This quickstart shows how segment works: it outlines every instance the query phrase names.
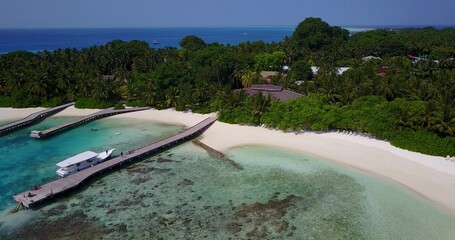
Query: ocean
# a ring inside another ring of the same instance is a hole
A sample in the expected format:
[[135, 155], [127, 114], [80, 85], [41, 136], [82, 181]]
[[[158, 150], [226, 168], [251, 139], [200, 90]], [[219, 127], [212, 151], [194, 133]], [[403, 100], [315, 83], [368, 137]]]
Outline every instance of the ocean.
[[[57, 49], [72, 48], [81, 49], [90, 47], [94, 45], [103, 45], [110, 41], [117, 39], [125, 41], [136, 40], [147, 41], [152, 48], [175, 47], [179, 47], [180, 40], [189, 35], [195, 35], [201, 38], [207, 43], [217, 42], [223, 44], [237, 45], [242, 42], [251, 41], [263, 41], [268, 43], [281, 41], [286, 37], [290, 37], [295, 29], [295, 26], [285, 26], [283, 27], [215, 27], [183, 28], [130, 28], [124, 29], [120, 28], [98, 29], [0, 29], [0, 54], [21, 50], [35, 52], [47, 50], [52, 51]], [[344, 26], [352, 34], [379, 28], [384, 29], [421, 28], [426, 26], [399, 25], [395, 26]], [[432, 26], [438, 29], [455, 26]]]
[[[0, 239], [203, 239], [245, 239], [250, 238], [265, 239], [449, 239], [455, 235], [455, 215], [446, 212], [407, 189], [379, 178], [352, 169], [283, 149], [263, 146], [241, 146], [226, 151], [226, 156], [241, 165], [244, 169], [240, 170], [212, 157], [202, 149], [189, 142], [93, 180], [76, 191], [34, 210], [22, 210], [14, 214], [9, 214], [9, 210], [15, 205], [11, 195], [25, 190], [34, 185], [57, 179], [55, 164], [63, 159], [86, 150], [102, 151], [113, 147], [117, 148], [115, 154], [142, 146], [158, 139], [177, 133], [182, 127], [148, 121], [124, 118], [107, 118], [89, 123], [44, 140], [36, 140], [27, 136], [32, 129], [45, 129], [73, 118], [51, 117], [38, 124], [10, 134], [0, 138], [0, 193]], [[97, 127], [96, 133], [89, 130]]]
[[[278, 27], [262, 28], [243, 27], [239, 28], [229, 27], [227, 28], [154, 28], [104, 29], [0, 29], [0, 53], [5, 53], [13, 51], [22, 50], [36, 52], [46, 50], [50, 51], [58, 49], [69, 48], [74, 48], [78, 49], [87, 48], [94, 45], [102, 45], [117, 38], [124, 41], [137, 40], [147, 41], [152, 48], [172, 47], [179, 47], [179, 41], [188, 35], [195, 35], [201, 38], [208, 43], [217, 42], [223, 44], [237, 45], [242, 42], [251, 41], [249, 42], [262, 40], [269, 43], [282, 41], [286, 36], [291, 36], [295, 28], [291, 27]], [[160, 44], [154, 44], [155, 41]]]

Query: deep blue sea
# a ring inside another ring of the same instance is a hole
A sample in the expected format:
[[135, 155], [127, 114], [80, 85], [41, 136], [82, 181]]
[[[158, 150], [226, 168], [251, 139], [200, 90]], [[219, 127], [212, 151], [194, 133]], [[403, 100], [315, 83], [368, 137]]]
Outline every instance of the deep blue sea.
[[[210, 27], [188, 28], [120, 28], [98, 29], [0, 29], [0, 54], [15, 51], [22, 50], [36, 52], [45, 50], [52, 51], [57, 49], [72, 48], [80, 49], [89, 47], [95, 45], [102, 45], [110, 41], [118, 39], [125, 41], [136, 40], [140, 40], [148, 42], [150, 46], [156, 48], [169, 47], [179, 47], [180, 40], [189, 35], [195, 35], [201, 38], [208, 43], [217, 42], [223, 44], [237, 45], [242, 42], [250, 41], [251, 42], [261, 40], [268, 43], [281, 41], [286, 37], [291, 36], [296, 26], [287, 26], [285, 27]], [[387, 29], [414, 28], [421, 28], [426, 26], [408, 26], [348, 26], [344, 27], [352, 34], [359, 32], [380, 28]], [[432, 26], [438, 29], [455, 26]], [[154, 44], [156, 42], [160, 44]]]
[[[137, 40], [147, 41], [151, 47], [159, 48], [168, 46], [175, 47], [179, 47], [179, 41], [188, 35], [194, 35], [198, 36], [208, 43], [218, 42], [222, 44], [227, 44], [236, 45], [241, 42], [262, 40], [269, 43], [274, 41], [278, 42], [282, 40], [287, 36], [293, 35], [294, 27], [246, 28], [231, 28], [155, 28], [143, 29], [139, 28], [119, 29], [0, 29], [0, 53], [5, 53], [13, 51], [22, 50], [30, 51], [34, 52], [46, 50], [52, 51], [61, 48], [75, 48], [80, 49], [89, 47], [95, 45], [102, 45], [117, 38], [124, 41]], [[153, 44], [154, 40], [160, 44]]]

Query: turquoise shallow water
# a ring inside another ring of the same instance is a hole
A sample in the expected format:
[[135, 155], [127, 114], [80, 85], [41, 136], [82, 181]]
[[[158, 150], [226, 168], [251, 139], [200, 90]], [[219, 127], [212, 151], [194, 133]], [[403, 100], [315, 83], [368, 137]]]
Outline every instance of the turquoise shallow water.
[[[239, 170], [219, 160], [212, 158], [203, 150], [190, 143], [186, 143], [170, 150], [105, 176], [94, 181], [70, 195], [36, 210], [0, 215], [0, 239], [182, 239], [400, 239], [452, 239], [455, 233], [455, 216], [446, 213], [402, 187], [353, 170], [282, 149], [259, 146], [246, 146], [228, 150], [227, 156], [241, 165], [244, 170]], [[131, 132], [141, 133], [145, 130], [133, 121], [112, 121], [107, 119], [103, 122], [97, 122], [101, 150], [114, 143], [125, 149], [137, 139]], [[85, 139], [92, 134], [89, 130], [95, 126], [86, 125], [87, 135], [81, 131], [66, 132], [57, 142], [69, 144], [74, 139]], [[145, 127], [169, 129], [151, 131], [159, 135], [165, 135], [180, 130], [176, 127], [144, 123]], [[112, 136], [119, 131], [124, 137], [124, 142], [116, 142]], [[47, 174], [44, 170], [40, 179], [46, 179]], [[55, 175], [53, 168], [48, 174]], [[70, 146], [58, 145], [64, 149]]]
[[[0, 186], [0, 210], [9, 207], [15, 203], [12, 199], [12, 195], [28, 189], [35, 185], [39, 185], [58, 178], [55, 172], [58, 168], [55, 164], [69, 157], [84, 151], [89, 150], [99, 152], [109, 148], [117, 148], [113, 155], [119, 155], [121, 151], [125, 151], [139, 147], [163, 137], [170, 135], [180, 130], [180, 127], [168, 125], [128, 119], [104, 119], [95, 121], [44, 140], [39, 140], [33, 139], [28, 136], [31, 130], [43, 130], [67, 121], [73, 119], [66, 117], [60, 117], [56, 118], [50, 118], [38, 124], [7, 135], [0, 138]], [[99, 129], [95, 133], [89, 130], [93, 128]]]
[[328, 205], [322, 198], [323, 203], [320, 204], [321, 210], [327, 208], [331, 211], [335, 211], [329, 207], [334, 204], [348, 211], [356, 217], [367, 237], [373, 239], [452, 239], [455, 234], [455, 215], [448, 213], [407, 189], [391, 182], [348, 168], [303, 156], [299, 153], [292, 152], [285, 150], [260, 146], [249, 146], [232, 149], [230, 153], [231, 157], [247, 168], [267, 168], [282, 169], [289, 172], [304, 175], [322, 176], [326, 173], [331, 172], [327, 178], [338, 178], [342, 181], [321, 178], [319, 184], [330, 184], [333, 196], [326, 198], [330, 201]]

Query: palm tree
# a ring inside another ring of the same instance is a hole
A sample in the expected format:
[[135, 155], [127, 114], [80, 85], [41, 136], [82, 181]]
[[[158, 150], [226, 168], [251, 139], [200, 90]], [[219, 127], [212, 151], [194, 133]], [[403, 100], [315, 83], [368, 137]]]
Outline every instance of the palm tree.
[[445, 135], [453, 136], [455, 133], [455, 119], [452, 119], [448, 121], [446, 121], [443, 119], [439, 119], [437, 123], [433, 126], [430, 129], [439, 133]]
[[89, 80], [85, 78], [79, 78], [76, 84], [77, 84], [76, 86], [77, 92], [77, 96], [87, 97], [90, 95], [91, 91], [91, 84]]
[[454, 112], [453, 110], [455, 105], [455, 101], [454, 86], [446, 86], [449, 84], [446, 84], [445, 88], [442, 92], [442, 96], [440, 104], [441, 104], [442, 115], [436, 125], [434, 125], [431, 129], [436, 131], [442, 134], [444, 134], [452, 136], [455, 134], [455, 119]]
[[0, 94], [2, 95], [6, 95], [7, 91], [7, 89], [6, 82], [7, 84], [6, 78], [5, 78], [2, 76], [0, 76]]
[[342, 102], [343, 100], [343, 96], [339, 94], [338, 94], [333, 90], [335, 89], [330, 89], [326, 94], [328, 98], [330, 103], [333, 104], [338, 102]]
[[219, 57], [215, 59], [214, 59], [211, 64], [212, 70], [213, 68], [216, 72], [218, 83], [221, 87], [220, 73], [220, 69], [222, 66], [222, 62], [220, 58]]
[[438, 121], [440, 118], [439, 113], [440, 109], [439, 105], [436, 101], [432, 100], [428, 100], [425, 105], [425, 109], [422, 114], [422, 127], [426, 127], [429, 129], [430, 129], [435, 125], [436, 125]]
[[92, 89], [91, 87], [91, 95], [94, 99], [99, 100], [106, 100], [109, 98], [109, 94], [110, 92], [107, 84], [102, 80], [98, 78], [95, 78], [91, 80], [92, 84], [91, 82]]
[[123, 83], [128, 84], [130, 79], [130, 72], [121, 68], [117, 68], [114, 72], [115, 77]]
[[271, 97], [270, 95], [264, 96], [260, 93], [255, 93], [251, 98], [252, 102], [251, 109], [251, 113], [255, 116], [261, 117], [259, 116], [261, 116], [266, 112], [270, 105], [272, 101]]
[[48, 90], [47, 91], [48, 85], [48, 84], [46, 80], [42, 78], [36, 78], [27, 83], [27, 88], [29, 93], [37, 95], [41, 97], [47, 98], [47, 94]]
[[273, 84], [277, 84], [282, 86], [286, 89], [288, 89], [291, 83], [290, 78], [286, 75], [281, 72], [279, 72], [275, 75], [271, 76], [271, 81]]
[[157, 97], [156, 90], [156, 86], [154, 81], [149, 81], [146, 86], [146, 90], [144, 91], [142, 97], [143, 95], [144, 102], [149, 105], [156, 105], [157, 103]]
[[211, 94], [207, 94], [210, 93], [216, 92], [216, 90], [211, 88], [212, 86], [203, 81], [196, 81], [195, 86], [192, 91], [193, 104], [197, 107], [203, 105], [203, 106], [208, 105], [206, 104], [210, 102], [210, 99], [214, 96]]
[[165, 89], [165, 93], [166, 101], [165, 99], [166, 107], [175, 107], [177, 104], [179, 97], [179, 92], [178, 88], [174, 87], [171, 87], [166, 90]]
[[440, 62], [440, 67], [443, 68], [447, 69], [451, 69], [455, 68], [455, 61], [452, 59], [445, 59]]
[[71, 90], [70, 89], [74, 88], [74, 85], [72, 85], [72, 81], [71, 80], [73, 76], [71, 71], [72, 70], [64, 68], [66, 69], [62, 69], [61, 72], [57, 78], [55, 79], [56, 83], [56, 91], [58, 91], [60, 95], [64, 95], [64, 94], [69, 92]]
[[236, 77], [239, 78], [241, 83], [244, 88], [248, 88], [251, 87], [252, 84], [256, 82], [260, 79], [260, 75], [256, 72], [250, 69], [246, 69], [241, 71], [240, 71], [235, 74]]
[[26, 79], [25, 73], [24, 75], [24, 70], [18, 70], [18, 72], [16, 75], [6, 79], [6, 88], [10, 90], [11, 92], [21, 90], [26, 82], [25, 77]]
[[393, 100], [396, 96], [396, 94], [392, 85], [389, 77], [384, 77], [379, 83], [378, 87], [377, 85], [375, 91], [377, 95], [382, 96], [388, 100]]

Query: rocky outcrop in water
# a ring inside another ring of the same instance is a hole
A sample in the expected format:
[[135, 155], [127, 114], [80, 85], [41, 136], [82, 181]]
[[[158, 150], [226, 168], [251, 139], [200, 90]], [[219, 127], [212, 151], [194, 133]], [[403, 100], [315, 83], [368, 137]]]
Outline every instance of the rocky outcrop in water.
[[243, 168], [236, 162], [232, 160], [227, 157], [222, 153], [208, 146], [200, 141], [196, 139], [192, 141], [192, 143], [199, 147], [203, 148], [205, 150], [209, 153], [210, 157], [220, 160], [225, 163], [226, 163], [231, 166], [238, 170], [242, 170]]
[[291, 236], [296, 227], [289, 228], [289, 222], [284, 218], [289, 208], [290, 208], [300, 199], [292, 194], [281, 200], [272, 199], [265, 203], [256, 202], [252, 204], [244, 204], [236, 208], [230, 221], [226, 225], [227, 230], [233, 234], [243, 234], [245, 238], [260, 239], [286, 235]]

